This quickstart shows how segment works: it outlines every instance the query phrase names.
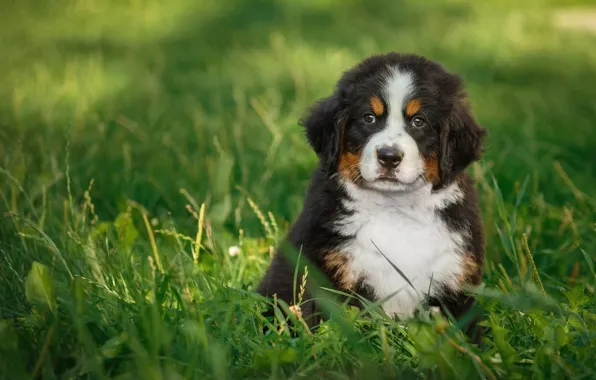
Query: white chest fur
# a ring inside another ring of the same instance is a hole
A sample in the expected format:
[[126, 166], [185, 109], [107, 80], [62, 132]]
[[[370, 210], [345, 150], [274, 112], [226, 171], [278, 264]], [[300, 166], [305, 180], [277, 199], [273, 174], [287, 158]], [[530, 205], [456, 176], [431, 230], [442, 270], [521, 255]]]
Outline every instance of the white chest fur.
[[[342, 252], [350, 256], [349, 265], [349, 276], [354, 280], [361, 279], [374, 293], [379, 300], [384, 300], [383, 309], [389, 315], [404, 318], [410, 317], [421, 304], [426, 295], [436, 296], [445, 286], [455, 288], [457, 284], [457, 279], [462, 273], [462, 235], [449, 230], [436, 211], [460, 199], [464, 195], [456, 184], [432, 195], [428, 186], [411, 193], [385, 195], [375, 191], [361, 189], [351, 184], [345, 184], [352, 201], [345, 203], [347, 207], [355, 213], [337, 223], [337, 229], [343, 234], [355, 236], [342, 247]], [[389, 260], [408, 278], [410, 284], [388, 261]]]

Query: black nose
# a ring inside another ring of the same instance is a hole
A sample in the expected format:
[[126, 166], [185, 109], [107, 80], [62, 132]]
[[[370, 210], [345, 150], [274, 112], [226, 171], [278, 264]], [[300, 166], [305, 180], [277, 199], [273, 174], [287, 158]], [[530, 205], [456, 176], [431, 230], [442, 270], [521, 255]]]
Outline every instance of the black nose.
[[397, 167], [403, 158], [403, 152], [396, 147], [392, 146], [384, 146], [377, 149], [377, 160], [381, 166], [387, 169], [393, 169]]

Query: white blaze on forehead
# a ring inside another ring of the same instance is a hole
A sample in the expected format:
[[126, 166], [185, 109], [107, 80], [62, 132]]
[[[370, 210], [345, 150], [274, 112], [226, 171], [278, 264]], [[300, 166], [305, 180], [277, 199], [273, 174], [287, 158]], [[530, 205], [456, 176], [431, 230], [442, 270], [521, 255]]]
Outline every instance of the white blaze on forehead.
[[406, 99], [411, 95], [414, 85], [413, 77], [411, 73], [401, 71], [397, 68], [393, 66], [390, 70], [384, 86], [384, 91], [389, 107], [389, 117], [393, 119], [398, 119], [403, 121], [403, 115], [402, 111], [405, 106]]
[[364, 147], [360, 164], [362, 178], [372, 184], [378, 177], [380, 168], [377, 159], [376, 150], [384, 145], [397, 147], [403, 154], [403, 158], [396, 172], [396, 177], [401, 183], [388, 185], [381, 183], [373, 185], [382, 190], [405, 190], [405, 187], [419, 179], [424, 167], [423, 163], [419, 155], [419, 149], [414, 139], [405, 131], [406, 123], [403, 113], [406, 103], [415, 91], [413, 74], [395, 67], [390, 67], [382, 89], [383, 95], [388, 105], [386, 124], [383, 129], [372, 136]]

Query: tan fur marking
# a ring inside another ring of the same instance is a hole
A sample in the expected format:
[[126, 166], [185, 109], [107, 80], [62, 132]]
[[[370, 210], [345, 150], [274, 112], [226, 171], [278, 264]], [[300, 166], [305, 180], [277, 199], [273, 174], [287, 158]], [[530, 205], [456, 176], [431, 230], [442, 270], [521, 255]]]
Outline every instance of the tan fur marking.
[[479, 274], [480, 269], [481, 269], [477, 261], [476, 261], [471, 253], [464, 254], [462, 261], [462, 273], [457, 280], [460, 285], [477, 285], [480, 283], [481, 277]]
[[408, 117], [412, 117], [414, 115], [421, 109], [421, 104], [420, 100], [416, 99], [412, 99], [407, 103], [406, 108], [406, 114]]
[[432, 153], [429, 157], [422, 157], [424, 162], [425, 170], [425, 176], [426, 180], [430, 183], [435, 183], [440, 180], [439, 172], [439, 168], [438, 161], [436, 153]]
[[359, 183], [362, 179], [360, 172], [359, 166], [361, 155], [360, 151], [356, 153], [346, 152], [341, 152], [339, 159], [339, 173], [346, 178], [355, 183]]
[[379, 97], [375, 95], [370, 100], [370, 104], [372, 111], [376, 114], [374, 115], [379, 116], [384, 113], [385, 109], [384, 105], [382, 101]]
[[324, 264], [332, 279], [337, 282], [337, 283], [342, 290], [351, 290], [355, 286], [356, 282], [352, 277], [349, 272], [350, 257], [341, 252], [335, 251], [331, 251], [326, 255]]

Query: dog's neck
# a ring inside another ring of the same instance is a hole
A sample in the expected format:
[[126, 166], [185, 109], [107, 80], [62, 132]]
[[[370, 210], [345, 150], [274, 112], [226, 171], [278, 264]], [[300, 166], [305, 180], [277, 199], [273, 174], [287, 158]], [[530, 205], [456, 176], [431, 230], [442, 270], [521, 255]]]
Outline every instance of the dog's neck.
[[437, 191], [433, 191], [433, 186], [429, 183], [411, 191], [395, 192], [383, 192], [372, 189], [364, 188], [348, 181], [343, 180], [339, 181], [349, 197], [347, 201], [351, 209], [363, 207], [385, 207], [395, 209], [411, 211], [419, 211], [423, 210], [434, 211], [442, 210], [448, 206], [461, 200], [464, 195], [462, 189], [457, 181], [453, 182]]

